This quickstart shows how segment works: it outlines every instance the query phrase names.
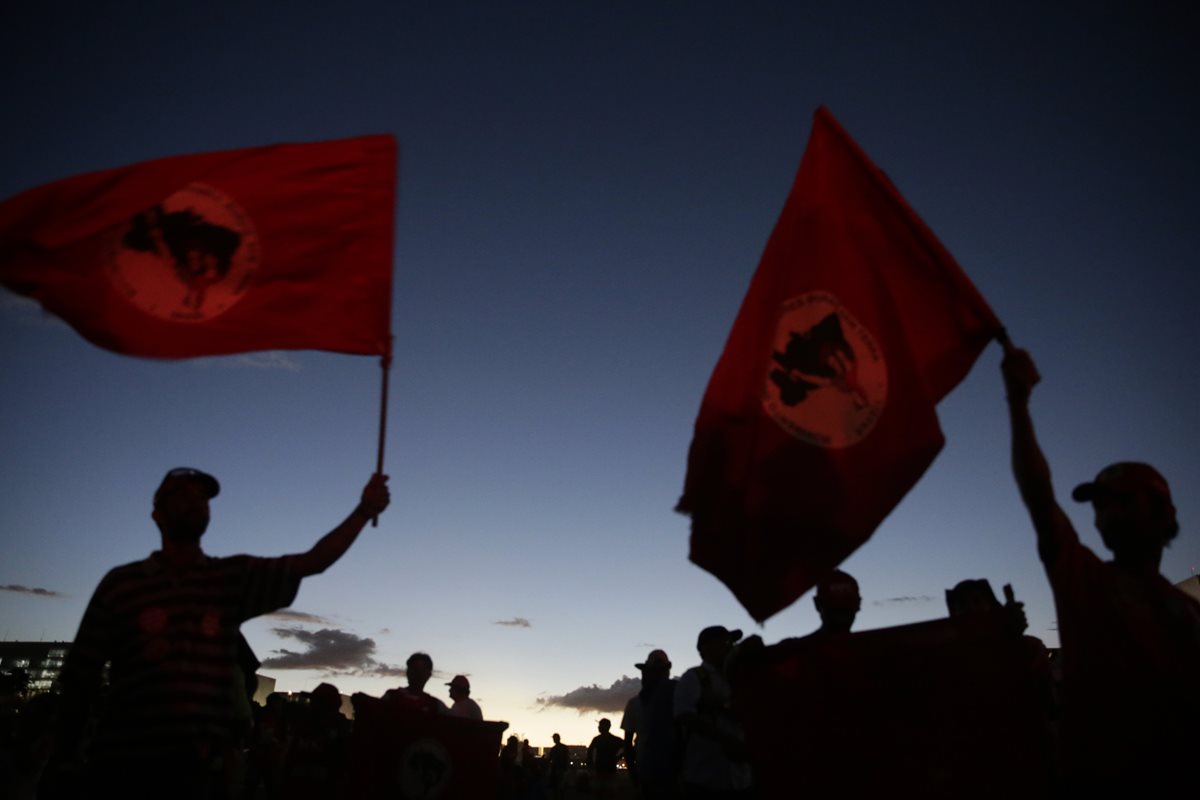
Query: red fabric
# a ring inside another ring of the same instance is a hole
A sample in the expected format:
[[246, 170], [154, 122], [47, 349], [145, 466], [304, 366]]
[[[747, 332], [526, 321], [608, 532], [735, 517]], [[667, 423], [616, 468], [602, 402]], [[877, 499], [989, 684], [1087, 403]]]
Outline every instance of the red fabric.
[[788, 640], [736, 659], [732, 679], [734, 709], [743, 724], [755, 778], [764, 799], [805, 797], [1020, 798], [1049, 797], [1054, 773], [1054, 750], [1044, 676], [1031, 669], [1024, 639], [1011, 631], [1004, 616], [983, 614], [843, 635]]
[[964, 377], [983, 347], [1000, 329], [998, 321], [956, 262], [825, 108], [817, 110], [811, 136], [794, 184], [709, 383], [695, 427], [680, 511], [692, 515], [691, 560], [725, 582], [755, 619], [761, 621], [789, 605], [864, 542], [924, 472], [944, 442], [933, 406]]
[[20, 194], [0, 204], [0, 284], [35, 299], [98, 346], [130, 355], [177, 358], [272, 349], [315, 349], [358, 354], [385, 354], [389, 349], [396, 145], [389, 135], [326, 142], [284, 145], [173, 157], [67, 178]]
[[435, 797], [451, 800], [476, 800], [496, 797], [499, 774], [500, 738], [508, 726], [506, 722], [472, 720], [419, 710], [408, 704], [355, 695], [355, 723], [343, 797], [349, 800], [382, 798]]

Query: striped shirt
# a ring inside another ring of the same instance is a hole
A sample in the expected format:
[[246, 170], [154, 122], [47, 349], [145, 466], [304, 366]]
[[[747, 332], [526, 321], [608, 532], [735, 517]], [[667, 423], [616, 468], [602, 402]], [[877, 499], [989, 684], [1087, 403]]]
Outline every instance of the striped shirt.
[[234, 734], [245, 702], [238, 674], [237, 645], [241, 622], [291, 604], [301, 580], [290, 573], [288, 558], [260, 558], [242, 555], [222, 558], [204, 557], [201, 561], [181, 567], [170, 565], [157, 551], [147, 559], [114, 568], [102, 579], [88, 606], [60, 678], [67, 694], [88, 698], [96, 693], [104, 663], [110, 663], [109, 698], [96, 738], [96, 755], [114, 757], [190, 751], [199, 744], [226, 741]]

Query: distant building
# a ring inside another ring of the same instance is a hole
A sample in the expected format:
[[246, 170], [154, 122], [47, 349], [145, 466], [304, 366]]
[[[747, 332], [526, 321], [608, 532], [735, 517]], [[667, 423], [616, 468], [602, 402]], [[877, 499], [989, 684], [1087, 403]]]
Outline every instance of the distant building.
[[61, 671], [67, 653], [70, 647], [71, 642], [0, 642], [0, 673], [12, 673], [23, 670], [29, 679], [27, 691], [33, 693], [48, 692]]
[[[60, 672], [72, 642], [0, 642], [0, 674], [8, 674], [23, 670], [29, 677], [27, 692], [34, 694], [46, 692], [52, 688]], [[266, 697], [275, 690], [276, 679], [258, 674], [258, 689], [254, 697], [255, 702], [265, 706]]]

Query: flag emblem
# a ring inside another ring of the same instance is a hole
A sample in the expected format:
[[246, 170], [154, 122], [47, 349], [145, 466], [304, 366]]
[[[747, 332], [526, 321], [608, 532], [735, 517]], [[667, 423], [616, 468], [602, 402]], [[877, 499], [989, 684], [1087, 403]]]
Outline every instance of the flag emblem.
[[793, 297], [783, 304], [773, 337], [774, 348], [768, 365], [763, 402], [766, 412], [783, 430], [801, 441], [828, 448], [843, 448], [856, 444], [869, 434], [879, 419], [887, 399], [887, 369], [881, 351], [872, 335], [831, 293], [813, 290]]
[[399, 770], [403, 797], [415, 800], [431, 800], [442, 796], [450, 782], [452, 771], [452, 760], [450, 754], [442, 743], [432, 738], [423, 738], [409, 745], [402, 755]]
[[137, 214], [116, 234], [108, 274], [119, 294], [141, 310], [157, 318], [174, 322], [202, 322], [218, 317], [238, 303], [251, 282], [261, 259], [258, 237], [249, 216], [232, 198], [212, 186], [193, 182], [147, 210]]

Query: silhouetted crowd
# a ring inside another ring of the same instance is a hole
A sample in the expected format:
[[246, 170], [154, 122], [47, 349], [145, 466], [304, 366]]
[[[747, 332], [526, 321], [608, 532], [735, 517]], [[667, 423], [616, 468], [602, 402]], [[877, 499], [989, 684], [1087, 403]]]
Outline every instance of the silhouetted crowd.
[[110, 570], [95, 591], [60, 676], [58, 691], [29, 697], [12, 675], [0, 675], [0, 758], [5, 796], [21, 800], [96, 797], [250, 800], [387, 797], [534, 800], [541, 798], [789, 798], [803, 795], [936, 797], [1169, 796], [1195, 792], [1200, 736], [1200, 604], [1160, 575], [1161, 556], [1179, 529], [1168, 483], [1155, 468], [1140, 462], [1113, 463], [1073, 490], [1072, 499], [1089, 504], [1111, 561], [1103, 561], [1084, 545], [1057, 501], [1027, 406], [1039, 376], [1029, 355], [1007, 343], [1003, 372], [1012, 428], [1012, 466], [1055, 600], [1061, 649], [1053, 653], [1029, 635], [1023, 607], [1006, 585], [1002, 604], [986, 580], [968, 579], [946, 590], [947, 619], [863, 632], [852, 631], [862, 600], [857, 580], [838, 569], [821, 576], [813, 596], [821, 626], [811, 634], [770, 645], [717, 624], [697, 634], [698, 663], [672, 679], [669, 656], [656, 648], [639, 664], [641, 688], [624, 709], [619, 738], [605, 718], [585, 751], [573, 755], [559, 737], [543, 755], [513, 736], [500, 746], [504, 723], [486, 721], [461, 674], [447, 684], [452, 707], [425, 691], [434, 669], [430, 655], [415, 652], [406, 663], [407, 683], [379, 697], [353, 696], [353, 723], [342, 714], [342, 697], [330, 683], [298, 696], [272, 695], [264, 708], [252, 703], [257, 662], [239, 631], [242, 621], [290, 605], [302, 579], [331, 567], [390, 500], [384, 475], [372, 475], [350, 515], [306, 552], [275, 558], [206, 556], [199, 545], [219, 483], [191, 467], [170, 470], [154, 494], [153, 513], [163, 545], [148, 558]]

